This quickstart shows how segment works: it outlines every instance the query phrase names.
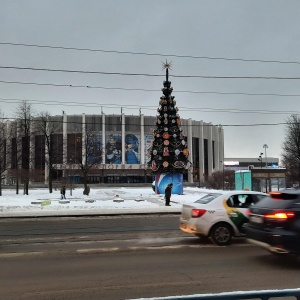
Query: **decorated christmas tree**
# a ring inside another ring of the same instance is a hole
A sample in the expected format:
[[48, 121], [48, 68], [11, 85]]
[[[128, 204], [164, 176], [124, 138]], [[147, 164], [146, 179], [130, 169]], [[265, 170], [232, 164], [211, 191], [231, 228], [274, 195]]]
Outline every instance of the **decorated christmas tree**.
[[162, 89], [163, 95], [160, 97], [159, 106], [157, 110], [156, 128], [153, 133], [153, 144], [148, 154], [150, 158], [149, 166], [152, 170], [152, 173], [156, 175], [161, 174], [182, 174], [186, 172], [188, 164], [188, 158], [189, 152], [183, 132], [181, 121], [176, 104], [175, 97], [171, 95], [173, 90], [171, 83], [169, 80], [169, 70], [172, 64], [167, 62], [163, 64], [163, 67], [166, 71], [166, 79], [163, 83], [164, 87]]

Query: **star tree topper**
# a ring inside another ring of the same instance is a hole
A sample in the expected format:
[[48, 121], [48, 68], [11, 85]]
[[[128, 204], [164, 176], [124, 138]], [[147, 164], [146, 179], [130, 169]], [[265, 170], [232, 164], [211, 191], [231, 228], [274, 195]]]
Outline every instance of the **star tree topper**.
[[168, 81], [168, 72], [169, 68], [171, 71], [172, 63], [173, 62], [168, 62], [166, 59], [166, 62], [162, 62], [162, 70], [166, 69], [166, 81]]
[[173, 62], [168, 62], [166, 59], [166, 62], [162, 62], [163, 68], [162, 67], [163, 71], [165, 69], [170, 69], [171, 71], [172, 63]]

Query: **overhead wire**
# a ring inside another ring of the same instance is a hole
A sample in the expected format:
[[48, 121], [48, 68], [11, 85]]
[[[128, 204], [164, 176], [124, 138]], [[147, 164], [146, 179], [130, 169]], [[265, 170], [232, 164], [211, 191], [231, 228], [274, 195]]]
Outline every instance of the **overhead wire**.
[[[6, 69], [25, 70], [38, 71], [55, 72], [70, 73], [89, 74], [108, 75], [131, 76], [137, 76], [158, 77], [164, 77], [164, 75], [160, 74], [138, 73], [113, 72], [95, 71], [74, 70], [62, 69], [37, 68], [29, 67], [4, 66], [0, 66], [0, 69]], [[182, 75], [170, 74], [169, 77], [186, 78], [191, 78], [214, 79], [254, 79], [277, 80], [299, 80], [300, 77], [290, 77], [268, 76], [227, 76], [205, 75]]]
[[[6, 45], [32, 47], [68, 50], [84, 51], [103, 52], [121, 54], [146, 55], [154, 56], [187, 58], [200, 59], [225, 60], [236, 61], [270, 63], [295, 64], [300, 64], [300, 62], [292, 61], [267, 60], [253, 59], [230, 58], [224, 57], [193, 56], [189, 55], [164, 54], [140, 52], [122, 51], [96, 49], [69, 47], [55, 46], [31, 44], [0, 42], [0, 45]], [[146, 76], [161, 77], [164, 75], [141, 73], [106, 72], [96, 71], [68, 70], [64, 69], [33, 68], [29, 67], [0, 66], [0, 68], [22, 70], [57, 72], [77, 73], [88, 74], [118, 75], [127, 76]], [[32, 82], [10, 81], [0, 81], [1, 83], [12, 84], [35, 85], [45, 86], [64, 87], [99, 89], [136, 91], [157, 92], [161, 90], [112, 87], [106, 87], [86, 85], [82, 85], [43, 83]], [[267, 76], [220, 76], [198, 75], [170, 75], [170, 77], [191, 78], [218, 79], [254, 79], [295, 80], [299, 80], [300, 77], [289, 77]], [[300, 95], [296, 94], [257, 93], [247, 93], [235, 92], [237, 93], [223, 92], [197, 91], [175, 91], [179, 93], [216, 94], [225, 95], [237, 95], [260, 96], [300, 97]], [[202, 109], [196, 111], [202, 111], [204, 110], [218, 112], [245, 113], [280, 114], [290, 114], [295, 112], [262, 111], [248, 110], [234, 110], [202, 108]], [[286, 124], [284, 123], [275, 123], [273, 124], [262, 124], [240, 125], [221, 125], [224, 126], [253, 126], [276, 125]], [[70, 105], [65, 103], [58, 103], [54, 104], [52, 100], [53, 104], [44, 102], [39, 104], [52, 105]], [[184, 111], [191, 111], [196, 109], [184, 108], [180, 109]], [[145, 107], [142, 109], [153, 109], [149, 107]], [[104, 104], [97, 104], [100, 108]], [[126, 107], [124, 105], [120, 105], [119, 107]], [[74, 107], [74, 103], [70, 104]], [[112, 107], [118, 107], [113, 105]], [[87, 103], [83, 104], [86, 106]]]
[[[144, 76], [161, 77], [164, 75], [158, 74], [136, 73], [112, 72], [94, 71], [74, 70], [60, 69], [38, 68], [26, 67], [4, 66], [0, 66], [0, 68], [23, 70], [58, 72], [78, 73], [87, 74], [117, 75], [128, 76]], [[42, 86], [65, 87], [81, 88], [100, 89], [112, 90], [135, 91], [157, 92], [161, 90], [152, 89], [134, 88], [112, 87], [85, 85], [63, 84], [47, 83], [12, 81], [3, 81], [1, 83], [11, 84], [34, 85]], [[300, 77], [289, 77], [267, 76], [221, 76], [199, 75], [175, 75], [173, 74], [169, 77], [191, 78], [214, 79], [251, 79], [284, 80], [299, 80]], [[191, 91], [187, 90], [179, 91], [177, 93], [209, 94], [224, 95], [238, 95], [261, 96], [297, 97], [300, 96], [299, 94], [289, 94], [267, 93], [255, 93], [233, 92], [223, 92], [201, 91]], [[43, 45], [18, 43], [0, 42], [1, 45], [23, 46], [27, 47], [50, 48], [68, 50], [91, 51], [98, 51], [102, 52], [107, 50], [82, 48], [68, 47]], [[253, 60], [245, 59], [241, 59], [245, 61], [249, 61], [287, 63], [298, 63], [298, 62]], [[108, 51], [121, 54], [127, 53], [132, 54], [140, 54], [151, 55], [153, 54], [125, 51]], [[205, 57], [183, 56], [177, 56], [180, 57], [203, 58]], [[241, 60], [232, 58], [229, 60]], [[156, 53], [155, 55], [165, 55]]]
[[68, 50], [81, 51], [95, 52], [112, 53], [120, 54], [139, 55], [151, 56], [172, 57], [183, 58], [198, 59], [217, 60], [234, 61], [251, 62], [268, 63], [291, 64], [300, 64], [300, 62], [296, 61], [269, 60], [255, 59], [235, 58], [223, 57], [201, 56], [186, 55], [170, 54], [159, 53], [139, 52], [128, 51], [112, 50], [97, 49], [87, 48], [72, 47], [58, 46], [48, 45], [30, 44], [22, 43], [4, 42], [0, 42], [0, 45], [20, 46], [25, 47], [45, 48], [54, 49]]
[[[29, 102], [33, 104], [51, 105], [74, 106], [96, 107], [101, 108], [115, 108], [134, 109], [153, 110], [157, 110], [157, 106], [145, 105], [132, 105], [128, 104], [124, 105], [120, 104], [100, 103], [90, 102], [82, 102], [72, 101], [72, 103], [64, 101], [51, 100], [45, 101], [46, 100], [30, 99], [6, 98], [0, 98], [0, 102], [7, 103], [15, 102], [20, 103], [24, 101]], [[191, 111], [208, 112], [236, 113], [267, 114], [300, 114], [300, 111], [286, 111], [264, 110], [251, 110], [230, 108], [226, 109], [205, 107], [200, 108], [180, 106], [179, 111], [183, 111], [187, 112]]]
[[[152, 92], [161, 92], [161, 89], [151, 89], [133, 88], [111, 87], [98, 86], [86, 85], [62, 84], [46, 83], [28, 82], [18, 81], [10, 81], [0, 80], [0, 83], [9, 84], [31, 85], [44, 86], [62, 87], [79, 88], [97, 89], [112, 90], [133, 91]], [[223, 92], [201, 91], [178, 90], [177, 90], [174, 92], [179, 93], [204, 94], [230, 95], [236, 95], [259, 96], [267, 96], [290, 97], [299, 97], [300, 95], [300, 94], [289, 94], [267, 93], [255, 93], [233, 92]]]

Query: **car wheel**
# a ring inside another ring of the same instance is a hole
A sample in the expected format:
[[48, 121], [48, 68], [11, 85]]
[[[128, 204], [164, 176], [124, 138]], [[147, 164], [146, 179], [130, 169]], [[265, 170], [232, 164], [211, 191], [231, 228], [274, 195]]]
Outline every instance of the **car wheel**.
[[232, 231], [229, 225], [225, 223], [219, 223], [221, 224], [216, 224], [211, 230], [210, 234], [210, 238], [216, 245], [223, 246], [228, 245], [231, 243], [232, 235]]

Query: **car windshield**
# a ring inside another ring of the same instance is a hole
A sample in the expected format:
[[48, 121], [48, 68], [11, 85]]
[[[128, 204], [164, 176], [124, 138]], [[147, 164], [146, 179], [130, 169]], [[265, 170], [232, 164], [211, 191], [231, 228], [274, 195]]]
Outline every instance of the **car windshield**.
[[217, 198], [219, 196], [223, 194], [220, 193], [212, 193], [208, 194], [196, 201], [194, 202], [197, 203], [206, 204]]

